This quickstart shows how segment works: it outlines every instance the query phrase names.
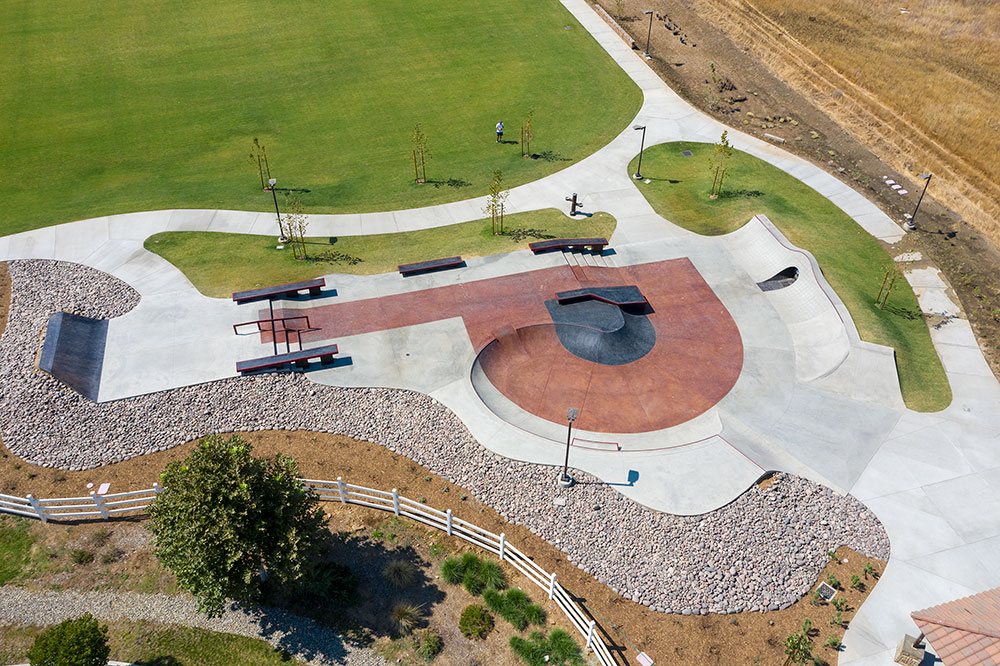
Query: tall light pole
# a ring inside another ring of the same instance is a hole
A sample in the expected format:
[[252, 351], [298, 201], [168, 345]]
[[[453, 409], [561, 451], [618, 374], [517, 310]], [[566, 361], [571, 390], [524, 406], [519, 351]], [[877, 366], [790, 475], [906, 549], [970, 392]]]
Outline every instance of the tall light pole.
[[272, 193], [276, 213], [277, 221], [279, 228], [279, 241], [284, 243], [285, 236], [281, 224], [280, 217], [280, 213], [277, 202], [275, 189], [276, 183], [276, 178], [270, 178], [268, 182]]
[[925, 184], [912, 215], [905, 225], [908, 230], [915, 230], [915, 217], [923, 198], [933, 174], [929, 173], [925, 174], [919, 174], [919, 178], [925, 180]]
[[578, 408], [572, 407], [568, 409], [567, 417], [568, 421], [568, 428], [566, 449], [563, 470], [559, 478], [559, 484], [564, 487], [569, 487], [573, 485], [574, 481], [568, 474], [568, 460], [571, 442], [572, 424], [578, 416]]
[[643, 179], [641, 172], [641, 164], [644, 147], [644, 142], [646, 130], [646, 125], [636, 125], [632, 128], [637, 131], [640, 130], [642, 131], [641, 147], [640, 148], [639, 159], [636, 172], [633, 176], [634, 179], [639, 180]]
[[647, 10], [642, 13], [648, 15], [649, 15], [649, 24], [647, 34], [647, 38], [646, 47], [644, 53], [644, 57], [648, 59], [650, 58], [649, 46], [651, 33], [651, 28], [653, 16], [653, 10]]

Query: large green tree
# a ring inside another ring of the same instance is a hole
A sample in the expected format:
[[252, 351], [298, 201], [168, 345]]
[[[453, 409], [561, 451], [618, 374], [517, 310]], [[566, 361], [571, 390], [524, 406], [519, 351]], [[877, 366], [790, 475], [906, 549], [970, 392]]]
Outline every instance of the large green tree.
[[245, 603], [259, 599], [262, 576], [273, 577], [279, 584], [299, 581], [322, 547], [326, 519], [315, 493], [302, 485], [294, 459], [283, 455], [267, 460], [252, 456], [252, 445], [234, 434], [229, 440], [214, 434], [203, 439], [187, 459], [170, 463], [160, 478], [165, 488], [150, 506], [151, 530], [154, 535], [154, 551], [161, 561], [177, 578], [179, 585], [198, 597], [200, 609], [212, 616], [220, 615], [228, 598]]
[[31, 666], [106, 666], [110, 652], [107, 640], [107, 626], [101, 626], [89, 613], [80, 617], [68, 620], [47, 629], [38, 636], [28, 653], [28, 658]]

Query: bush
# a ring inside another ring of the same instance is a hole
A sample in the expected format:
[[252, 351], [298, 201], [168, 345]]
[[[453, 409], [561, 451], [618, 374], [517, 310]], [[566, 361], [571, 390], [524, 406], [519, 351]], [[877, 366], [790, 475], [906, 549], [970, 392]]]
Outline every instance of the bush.
[[527, 640], [517, 636], [512, 636], [509, 643], [511, 648], [520, 659], [531, 666], [583, 666], [584, 662], [579, 647], [569, 634], [560, 629], [553, 629], [547, 638], [540, 632], [534, 631]]
[[863, 584], [860, 577], [852, 574], [850, 578], [850, 587], [855, 589], [861, 591], [863, 587]]
[[318, 562], [312, 566], [306, 575], [300, 582], [298, 587], [309, 596], [340, 607], [349, 607], [358, 603], [358, 581], [356, 576], [350, 568], [342, 564], [334, 562]]
[[488, 608], [502, 617], [519, 631], [525, 630], [529, 623], [539, 625], [543, 624], [545, 620], [545, 612], [539, 605], [531, 603], [530, 598], [522, 591], [515, 588], [504, 593], [500, 593], [492, 590], [487, 591], [484, 595], [484, 600]]
[[494, 622], [492, 617], [483, 606], [473, 604], [466, 607], [461, 614], [459, 624], [459, 628], [462, 634], [468, 638], [483, 640], [494, 629]]
[[82, 549], [74, 549], [70, 551], [70, 556], [73, 562], [79, 565], [89, 564], [94, 561], [94, 555], [91, 551]]
[[392, 560], [383, 570], [382, 575], [390, 585], [398, 589], [410, 587], [416, 583], [418, 576], [418, 568], [412, 563], [405, 560]]
[[424, 630], [421, 634], [419, 638], [415, 640], [416, 647], [415, 651], [418, 656], [428, 661], [432, 661], [441, 651], [443, 647], [443, 642], [441, 637], [437, 634], [429, 630]]
[[44, 631], [36, 639], [27, 655], [31, 666], [106, 666], [110, 652], [107, 642], [107, 626], [102, 626], [88, 613], [78, 618], [67, 620]]
[[420, 621], [421, 617], [421, 607], [410, 603], [402, 602], [396, 604], [391, 612], [390, 617], [394, 630], [400, 635], [405, 635], [410, 633], [416, 628]]
[[828, 574], [826, 580], [829, 585], [835, 589], [840, 590], [840, 581], [832, 574]]
[[847, 607], [847, 599], [840, 597], [835, 597], [832, 601], [833, 605], [837, 611], [845, 611]]
[[834, 634], [829, 634], [826, 639], [824, 645], [834, 649], [839, 650], [841, 646], [841, 640]]
[[442, 562], [441, 569], [442, 579], [451, 584], [461, 584], [470, 594], [477, 596], [485, 590], [494, 590], [506, 588], [507, 583], [506, 578], [498, 563], [491, 560], [482, 560], [472, 552], [464, 554], [461, 558], [449, 558]]

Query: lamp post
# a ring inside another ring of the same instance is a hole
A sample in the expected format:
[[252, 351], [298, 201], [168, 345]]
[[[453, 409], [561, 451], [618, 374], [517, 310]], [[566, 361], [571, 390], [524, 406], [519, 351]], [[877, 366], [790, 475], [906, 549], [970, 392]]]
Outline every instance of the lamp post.
[[277, 202], [275, 189], [276, 183], [276, 178], [270, 178], [268, 182], [272, 193], [276, 213], [277, 221], [279, 228], [279, 242], [284, 243], [286, 240], [281, 224], [280, 217], [280, 213]]
[[919, 174], [919, 178], [925, 180], [925, 184], [917, 203], [913, 213], [910, 217], [905, 226], [910, 231], [915, 230], [915, 217], [923, 198], [933, 174], [929, 173], [925, 174]]
[[641, 164], [644, 147], [644, 142], [646, 130], [646, 125], [636, 125], [632, 128], [637, 131], [642, 130], [642, 135], [639, 159], [636, 172], [633, 176], [634, 179], [639, 180], [643, 179], [641, 172]]
[[574, 481], [568, 474], [568, 460], [571, 442], [572, 424], [578, 416], [578, 408], [572, 407], [568, 409], [567, 417], [568, 421], [568, 427], [567, 440], [563, 472], [560, 474], [559, 481], [560, 486], [568, 488], [573, 485]]
[[651, 28], [653, 16], [653, 10], [647, 10], [642, 13], [648, 15], [649, 15], [649, 24], [647, 34], [647, 38], [646, 47], [644, 53], [644, 57], [648, 59], [650, 58], [649, 46], [651, 33]]

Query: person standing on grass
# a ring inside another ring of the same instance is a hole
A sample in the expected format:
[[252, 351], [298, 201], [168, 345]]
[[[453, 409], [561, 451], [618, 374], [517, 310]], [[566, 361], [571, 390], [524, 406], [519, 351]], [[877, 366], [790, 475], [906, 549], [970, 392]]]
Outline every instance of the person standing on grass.
[[504, 125], [502, 121], [497, 123], [496, 128], [497, 139], [497, 143], [501, 142], [503, 138]]

